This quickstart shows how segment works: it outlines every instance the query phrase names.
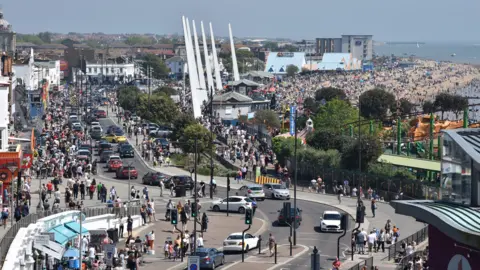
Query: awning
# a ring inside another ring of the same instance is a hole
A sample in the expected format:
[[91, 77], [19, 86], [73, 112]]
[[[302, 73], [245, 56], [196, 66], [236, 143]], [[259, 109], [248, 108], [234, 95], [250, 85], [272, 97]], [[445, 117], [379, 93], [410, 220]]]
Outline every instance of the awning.
[[49, 230], [49, 232], [53, 232], [54, 234], [55, 241], [63, 245], [69, 241], [70, 240], [77, 236], [77, 234], [73, 231], [67, 228], [63, 225], [59, 225]]
[[[69, 229], [73, 231], [78, 234], [80, 234], [80, 224], [74, 221], [70, 221], [72, 222], [65, 223], [64, 226]], [[81, 233], [84, 234], [88, 234], [89, 232], [83, 225], [81, 228]]]

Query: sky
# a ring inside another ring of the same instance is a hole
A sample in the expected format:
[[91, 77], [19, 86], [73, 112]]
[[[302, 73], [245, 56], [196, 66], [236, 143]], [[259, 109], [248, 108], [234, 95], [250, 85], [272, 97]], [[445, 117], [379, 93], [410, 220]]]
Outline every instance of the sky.
[[65, 33], [72, 32], [89, 33], [93, 32], [114, 33], [145, 33], [166, 34], [183, 33], [181, 19], [182, 14], [194, 20], [199, 24], [200, 20], [213, 23], [215, 36], [228, 36], [228, 23], [232, 24], [233, 35], [237, 37], [257, 37], [303, 39], [313, 39], [319, 37], [338, 37], [343, 34], [372, 34], [377, 41], [469, 42], [480, 40], [480, 31], [478, 15], [480, 8], [480, 1], [470, 0], [404, 0], [400, 1], [384, 0], [338, 0], [334, 1], [316, 0], [300, 0], [296, 1], [276, 0], [244, 0], [240, 1], [218, 0], [178, 0], [174, 1], [164, 0], [86, 0], [78, 1], [60, 0], [9, 0], [1, 4], [4, 12], [5, 19], [13, 25], [14, 31], [21, 33], [35, 33], [46, 31]]

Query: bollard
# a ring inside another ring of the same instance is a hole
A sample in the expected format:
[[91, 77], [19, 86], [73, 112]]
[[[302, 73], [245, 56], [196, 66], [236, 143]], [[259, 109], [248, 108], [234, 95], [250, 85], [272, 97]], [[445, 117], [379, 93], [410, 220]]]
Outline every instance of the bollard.
[[274, 251], [274, 257], [275, 255], [274, 259], [274, 263], [277, 264], [277, 245], [275, 242]]
[[261, 244], [262, 238], [260, 234], [258, 242], [258, 254], [261, 254]]
[[320, 268], [320, 254], [318, 254], [318, 250], [315, 245], [313, 251], [313, 253], [311, 255], [311, 269], [314, 270], [319, 270]]

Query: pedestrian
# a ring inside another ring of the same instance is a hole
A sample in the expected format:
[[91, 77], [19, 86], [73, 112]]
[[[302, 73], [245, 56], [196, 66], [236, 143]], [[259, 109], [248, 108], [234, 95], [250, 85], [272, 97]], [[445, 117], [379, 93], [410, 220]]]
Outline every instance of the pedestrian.
[[128, 215], [127, 222], [127, 233], [129, 237], [132, 237], [133, 224], [133, 220], [131, 216], [132, 215]]
[[270, 256], [271, 256], [275, 255], [273, 254], [273, 250], [275, 245], [275, 239], [273, 235], [272, 234], [271, 232], [269, 235], [268, 245], [269, 243], [269, 248]]
[[119, 221], [119, 231], [118, 235], [119, 239], [122, 238], [123, 238], [124, 226], [122, 219], [123, 219], [123, 216], [120, 216]]
[[371, 209], [373, 217], [375, 217], [375, 212], [377, 208], [377, 204], [374, 198], [373, 200], [372, 198], [371, 203]]
[[206, 213], [204, 212], [202, 216], [201, 223], [201, 228], [202, 232], [207, 232], [208, 224], [209, 221]]
[[382, 249], [382, 252], [385, 252], [385, 233], [383, 229], [381, 229], [379, 234], [377, 242], [377, 249], [375, 250], [379, 251], [381, 246]]
[[255, 216], [255, 214], [257, 207], [257, 203], [255, 199], [256, 198], [252, 198], [252, 215]]
[[163, 191], [165, 187], [163, 180], [161, 180], [159, 181], [160, 193], [160, 197], [163, 197]]

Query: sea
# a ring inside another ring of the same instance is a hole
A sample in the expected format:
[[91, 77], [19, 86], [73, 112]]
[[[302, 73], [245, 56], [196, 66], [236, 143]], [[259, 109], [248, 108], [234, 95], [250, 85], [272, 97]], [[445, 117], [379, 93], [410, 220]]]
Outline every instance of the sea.
[[463, 63], [475, 65], [480, 65], [480, 43], [457, 43], [430, 43], [418, 44], [413, 42], [408, 44], [376, 44], [374, 47], [374, 53], [379, 56], [391, 56], [392, 54], [398, 57], [407, 57], [413, 55], [420, 58], [441, 61], [448, 61], [456, 63]]

